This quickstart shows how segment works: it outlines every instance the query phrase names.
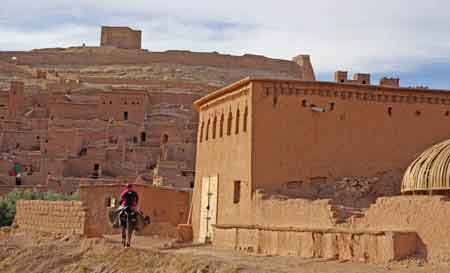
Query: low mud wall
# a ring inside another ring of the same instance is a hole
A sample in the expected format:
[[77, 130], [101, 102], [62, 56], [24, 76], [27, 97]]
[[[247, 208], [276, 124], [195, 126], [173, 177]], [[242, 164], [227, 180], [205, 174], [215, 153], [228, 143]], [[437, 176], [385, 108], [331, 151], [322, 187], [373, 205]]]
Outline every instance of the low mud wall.
[[298, 256], [304, 258], [320, 258], [342, 260], [350, 260], [362, 262], [379, 263], [386, 263], [395, 260], [399, 260], [415, 253], [417, 246], [417, 234], [412, 232], [378, 231], [364, 231], [329, 229], [307, 229], [279, 228], [256, 226], [236, 226], [216, 225], [214, 229], [214, 234], [213, 245], [217, 247], [237, 250], [260, 254], [290, 256]]
[[357, 228], [377, 228], [403, 230], [412, 230], [417, 232], [419, 238], [418, 247], [418, 255], [432, 261], [441, 262], [450, 262], [450, 198], [442, 196], [398, 196], [381, 198], [365, 212], [365, 216], [355, 224]]
[[[139, 206], [145, 215], [150, 215], [152, 223], [143, 230], [139, 232], [142, 235], [151, 235], [155, 234], [163, 236], [174, 237], [177, 233], [176, 228], [178, 224], [186, 224], [189, 212], [189, 192], [168, 188], [162, 188], [144, 185], [136, 185], [135, 189], [138, 193], [140, 199]], [[106, 184], [102, 185], [80, 185], [80, 195], [81, 201], [85, 204], [88, 209], [88, 217], [87, 232], [89, 236], [100, 236], [103, 234], [113, 234], [118, 232], [119, 230], [113, 228], [109, 225], [107, 215], [108, 207], [112, 205], [111, 201], [115, 200], [117, 206], [118, 204], [119, 196], [125, 185], [121, 184]]]
[[79, 234], [85, 234], [86, 228], [86, 209], [80, 201], [53, 201], [31, 200], [18, 200], [16, 204], [16, 211], [15, 222], [19, 227], [21, 229], [33, 231], [48, 232]]
[[290, 199], [282, 196], [268, 195], [258, 190], [252, 202], [253, 220], [253, 224], [258, 225], [272, 227], [306, 227], [310, 228], [314, 227], [325, 228], [334, 226], [332, 207], [328, 199], [316, 200], [312, 200], [297, 198], [292, 198]]

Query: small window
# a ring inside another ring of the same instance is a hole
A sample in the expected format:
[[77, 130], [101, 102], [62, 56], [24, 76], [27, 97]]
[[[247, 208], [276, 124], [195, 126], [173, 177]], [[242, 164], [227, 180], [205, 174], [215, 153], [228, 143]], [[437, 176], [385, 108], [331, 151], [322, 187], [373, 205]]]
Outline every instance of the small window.
[[212, 134], [212, 138], [215, 139], [216, 137], [216, 132], [217, 122], [217, 118], [215, 115], [213, 122]]
[[391, 116], [392, 116], [392, 107], [388, 107], [388, 115]]
[[366, 84], [366, 81], [364, 80], [363, 79], [362, 84]]
[[421, 115], [421, 111], [419, 110], [418, 110], [415, 112], [416, 116], [420, 116]]
[[109, 104], [112, 104], [112, 101], [109, 101]]
[[332, 102], [330, 104], [330, 111], [333, 111], [335, 106], [335, 104], [336, 103]]
[[203, 140], [204, 125], [204, 122], [201, 123], [199, 142], [201, 143]]
[[307, 100], [302, 100], [302, 105], [303, 107], [307, 107]]
[[128, 120], [128, 112], [123, 112], [124, 118], [124, 120]]
[[246, 132], [247, 132], [247, 128], [248, 116], [248, 107], [245, 107], [244, 115], [243, 126], [243, 131]]
[[240, 202], [241, 188], [241, 181], [234, 181], [234, 191], [233, 202], [234, 204], [238, 204]]
[[219, 137], [222, 138], [223, 136], [224, 119], [224, 114], [222, 113], [221, 115], [220, 122]]
[[108, 196], [105, 200], [105, 207], [111, 207], [111, 198], [109, 197]]
[[146, 132], [141, 132], [141, 141], [142, 143], [146, 142]]
[[206, 130], [206, 135], [205, 140], [206, 142], [209, 138], [209, 134], [210, 124], [210, 120], [209, 118], [207, 123]]
[[450, 111], [448, 109], [445, 113], [445, 116], [449, 116], [450, 115]]
[[277, 107], [276, 106], [278, 102], [278, 98], [279, 97], [275, 96], [273, 98], [273, 107]]
[[169, 136], [166, 134], [165, 133], [162, 137], [162, 142], [163, 144], [167, 144], [168, 142]]
[[233, 113], [229, 112], [227, 124], [227, 135], [229, 136], [231, 135], [232, 121], [232, 114]]
[[239, 129], [240, 123], [239, 125], [240, 117], [240, 112], [238, 108], [236, 115], [236, 123], [235, 130], [235, 134], [238, 134], [239, 133]]

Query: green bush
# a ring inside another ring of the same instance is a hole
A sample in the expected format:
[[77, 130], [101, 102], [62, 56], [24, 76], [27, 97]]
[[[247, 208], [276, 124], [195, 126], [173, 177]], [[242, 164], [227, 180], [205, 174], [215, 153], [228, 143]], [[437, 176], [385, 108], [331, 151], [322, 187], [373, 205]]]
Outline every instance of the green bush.
[[80, 200], [79, 195], [76, 193], [72, 195], [67, 195], [51, 192], [37, 192], [25, 190], [15, 190], [0, 198], [0, 226], [8, 226], [12, 224], [16, 211], [16, 200], [36, 200], [59, 201], [75, 201]]

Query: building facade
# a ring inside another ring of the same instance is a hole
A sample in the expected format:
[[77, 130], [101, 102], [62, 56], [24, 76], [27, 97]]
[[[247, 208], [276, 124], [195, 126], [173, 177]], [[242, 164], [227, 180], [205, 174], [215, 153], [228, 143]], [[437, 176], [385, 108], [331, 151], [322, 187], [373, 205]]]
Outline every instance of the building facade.
[[450, 138], [450, 128], [441, 124], [450, 121], [450, 94], [446, 91], [394, 87], [390, 85], [369, 85], [371, 75], [361, 75], [352, 82], [343, 81], [339, 76], [337, 82], [299, 81], [247, 78], [210, 94], [194, 102], [200, 114], [199, 121], [193, 213], [194, 239], [202, 241], [212, 238], [214, 225], [241, 225], [276, 224], [277, 218], [289, 217], [289, 213], [271, 218], [263, 217], [261, 204], [256, 198], [258, 190], [273, 193], [300, 183], [321, 183], [351, 176], [371, 177], [378, 173], [396, 169], [405, 170], [418, 154], [431, 145]]

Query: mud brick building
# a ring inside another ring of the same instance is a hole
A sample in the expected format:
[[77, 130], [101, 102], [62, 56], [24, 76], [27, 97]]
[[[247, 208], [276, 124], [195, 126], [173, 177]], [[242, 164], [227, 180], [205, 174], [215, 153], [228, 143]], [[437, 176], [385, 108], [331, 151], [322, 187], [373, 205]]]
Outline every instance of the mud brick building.
[[[277, 237], [285, 229], [298, 228], [300, 233], [311, 229], [334, 229], [342, 227], [341, 215], [353, 213], [342, 209], [328, 199], [322, 199], [317, 191], [306, 197], [303, 191], [330, 185], [345, 177], [374, 177], [383, 173], [395, 171], [402, 173], [415, 158], [427, 147], [450, 138], [450, 128], [441, 125], [449, 120], [450, 95], [447, 91], [410, 88], [399, 88], [395, 79], [381, 79], [381, 85], [370, 85], [370, 74], [356, 74], [354, 80], [348, 81], [346, 73], [337, 72], [335, 82], [285, 80], [262, 78], [246, 78], [210, 94], [195, 102], [200, 115], [199, 119], [193, 213], [194, 239], [200, 241], [210, 240], [218, 246], [276, 252], [273, 245], [261, 247], [263, 230]], [[376, 227], [386, 231], [381, 223]]]
[[106, 26], [102, 26], [101, 33], [101, 46], [111, 46], [124, 49], [141, 49], [141, 38], [142, 32], [139, 30], [134, 30], [128, 27], [120, 27]]

